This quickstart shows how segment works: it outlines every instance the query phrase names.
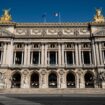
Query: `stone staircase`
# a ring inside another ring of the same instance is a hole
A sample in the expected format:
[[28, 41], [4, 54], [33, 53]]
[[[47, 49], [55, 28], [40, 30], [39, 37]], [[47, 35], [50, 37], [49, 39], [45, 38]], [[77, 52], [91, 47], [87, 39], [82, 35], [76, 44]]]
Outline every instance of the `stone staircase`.
[[36, 88], [27, 89], [19, 88], [15, 88], [11, 89], [0, 89], [0, 93], [3, 94], [105, 94], [105, 89], [99, 88], [96, 89], [92, 88], [85, 88], [81, 89], [67, 88], [63, 89], [53, 88], [39, 89], [41, 88], [36, 89]]

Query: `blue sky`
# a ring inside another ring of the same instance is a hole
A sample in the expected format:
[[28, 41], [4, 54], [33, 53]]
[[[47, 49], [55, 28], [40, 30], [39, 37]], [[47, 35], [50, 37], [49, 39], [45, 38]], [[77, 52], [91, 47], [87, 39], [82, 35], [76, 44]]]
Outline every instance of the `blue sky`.
[[95, 8], [100, 8], [100, 6], [103, 10], [103, 14], [105, 17], [105, 0], [0, 0], [0, 17], [2, 14], [2, 10], [5, 9], [11, 8], [11, 13], [13, 20], [13, 21], [18, 22], [43, 22], [43, 20], [42, 15], [45, 13], [48, 15], [46, 16], [47, 22], [56, 22], [58, 21], [58, 17], [54, 17], [54, 13], [56, 12], [60, 12], [61, 16], [62, 23], [63, 22], [87, 22], [92, 21], [93, 17], [95, 13]]

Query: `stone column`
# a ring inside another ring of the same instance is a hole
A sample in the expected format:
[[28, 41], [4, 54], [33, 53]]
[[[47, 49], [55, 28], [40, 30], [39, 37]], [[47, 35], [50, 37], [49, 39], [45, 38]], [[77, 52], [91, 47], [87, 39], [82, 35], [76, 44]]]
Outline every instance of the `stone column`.
[[41, 51], [41, 65], [44, 66], [44, 62], [45, 58], [44, 59], [45, 55], [44, 57], [45, 53], [44, 49], [45, 50], [44, 48], [44, 44], [42, 44]]
[[95, 43], [96, 55], [97, 66], [98, 65], [100, 65], [99, 54], [99, 52], [98, 43]]
[[95, 66], [96, 66], [96, 55], [95, 48], [95, 44], [96, 43], [92, 42], [92, 56], [93, 54], [92, 61]]
[[4, 46], [3, 57], [3, 65], [6, 65], [6, 60], [7, 56], [6, 58], [7, 52], [7, 44], [5, 42]]
[[75, 65], [75, 51], [72, 51], [73, 61], [73, 65]]
[[31, 45], [29, 43], [27, 50], [27, 65], [30, 65], [31, 62], [30, 61], [31, 54], [30, 56], [31, 50]]
[[79, 44], [79, 48], [78, 52], [79, 56], [79, 65], [82, 66], [81, 54], [81, 44]]
[[58, 63], [60, 67], [61, 65], [61, 45], [59, 43], [58, 48], [58, 60], [59, 58]]
[[76, 65], [77, 67], [79, 65], [79, 61], [78, 57], [80, 56], [78, 56], [79, 52], [78, 54], [78, 47], [76, 42], [75, 47], [75, 53]]
[[13, 39], [9, 45], [8, 43], [7, 54], [7, 63], [10, 67], [13, 63]]
[[59, 64], [58, 55], [58, 51], [56, 51], [56, 65]]
[[[27, 45], [28, 44], [25, 44], [24, 53], [24, 64], [26, 67], [27, 64], [27, 62], [28, 58], [27, 60], [28, 56]], [[22, 53], [23, 53], [23, 52], [22, 51]]]
[[46, 43], [45, 46], [45, 55], [44, 55], [45, 57], [44, 61], [44, 65], [47, 66], [48, 57], [47, 54], [48, 45]]
[[92, 66], [92, 62], [91, 51], [89, 51], [90, 63]]
[[99, 43], [99, 48], [100, 60], [101, 65], [105, 65], [104, 64], [102, 57], [102, 52], [101, 43]]
[[63, 67], [65, 65], [64, 58], [64, 44], [62, 44], [62, 48], [61, 52], [62, 58], [61, 56], [62, 60], [61, 58], [62, 62], [61, 63]]

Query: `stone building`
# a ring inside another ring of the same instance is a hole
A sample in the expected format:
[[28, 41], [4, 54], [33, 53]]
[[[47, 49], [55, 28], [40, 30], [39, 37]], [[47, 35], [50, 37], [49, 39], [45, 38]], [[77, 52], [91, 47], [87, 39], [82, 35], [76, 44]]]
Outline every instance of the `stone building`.
[[101, 10], [97, 9], [94, 18], [93, 22], [81, 23], [21, 23], [13, 22], [8, 10], [5, 10], [3, 15], [0, 19], [0, 88], [105, 88], [105, 19], [102, 14]]

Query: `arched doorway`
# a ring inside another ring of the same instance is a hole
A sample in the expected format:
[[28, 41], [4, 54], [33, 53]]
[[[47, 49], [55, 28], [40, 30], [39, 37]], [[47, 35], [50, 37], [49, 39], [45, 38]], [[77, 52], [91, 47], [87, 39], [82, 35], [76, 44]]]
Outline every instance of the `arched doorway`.
[[69, 72], [67, 75], [66, 79], [67, 83], [67, 88], [75, 88], [76, 87], [75, 84], [75, 77], [73, 73]]
[[50, 88], [57, 88], [57, 77], [56, 73], [50, 73], [49, 77], [48, 78], [49, 83], [48, 81], [48, 83]]
[[92, 73], [88, 72], [86, 73], [84, 79], [85, 77], [85, 87], [88, 88], [94, 88], [94, 78]]
[[39, 74], [37, 73], [32, 73], [31, 78], [31, 83], [30, 81], [31, 88], [39, 88]]
[[21, 86], [21, 74], [18, 72], [17, 72], [13, 74], [12, 79], [12, 86], [10, 87], [15, 88], [20, 88]]

